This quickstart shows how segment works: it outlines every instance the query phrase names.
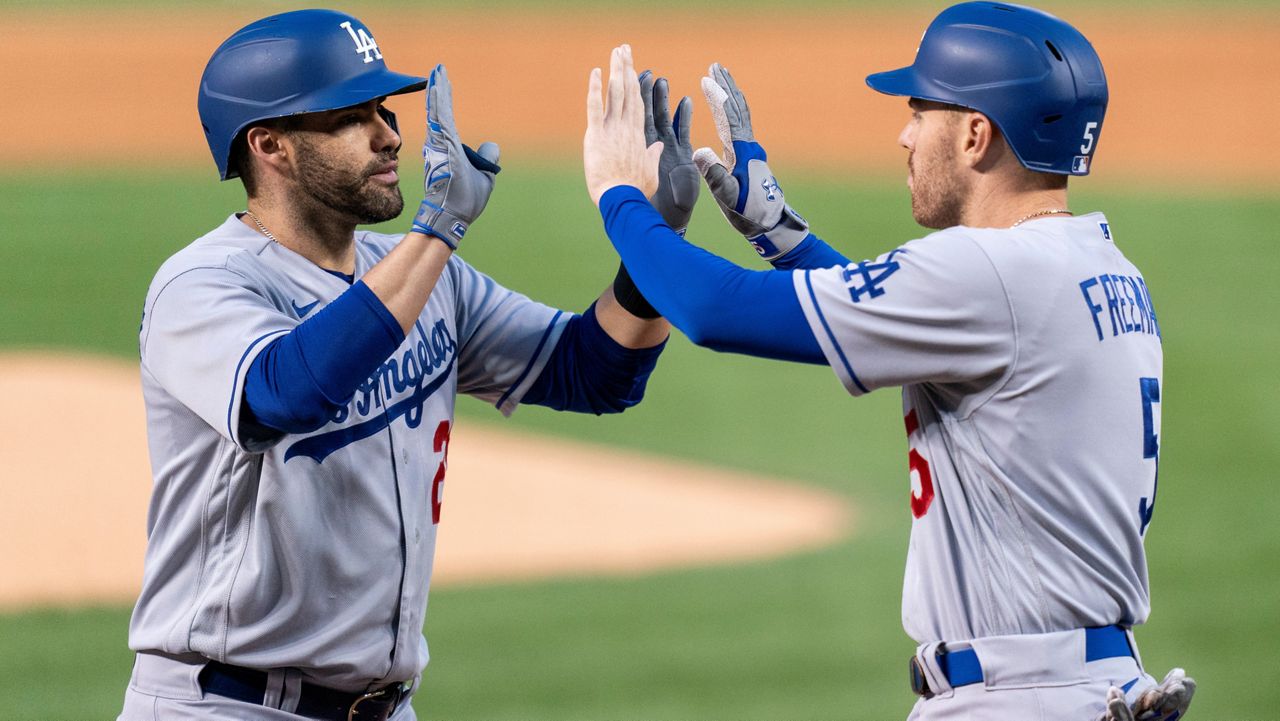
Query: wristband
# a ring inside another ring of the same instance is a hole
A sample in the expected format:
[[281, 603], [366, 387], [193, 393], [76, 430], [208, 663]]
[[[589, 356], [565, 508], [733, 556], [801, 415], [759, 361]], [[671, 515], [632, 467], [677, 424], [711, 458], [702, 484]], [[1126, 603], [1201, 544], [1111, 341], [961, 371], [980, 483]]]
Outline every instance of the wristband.
[[[439, 239], [456, 252], [458, 244], [467, 231], [467, 225], [427, 199], [424, 199], [412, 223], [411, 230]], [[449, 225], [449, 233], [441, 232], [435, 229], [435, 225]]]
[[652, 306], [635, 285], [625, 266], [621, 262], [618, 271], [613, 283], [613, 292], [616, 300], [626, 311], [639, 318], [649, 320], [661, 317], [660, 313]]

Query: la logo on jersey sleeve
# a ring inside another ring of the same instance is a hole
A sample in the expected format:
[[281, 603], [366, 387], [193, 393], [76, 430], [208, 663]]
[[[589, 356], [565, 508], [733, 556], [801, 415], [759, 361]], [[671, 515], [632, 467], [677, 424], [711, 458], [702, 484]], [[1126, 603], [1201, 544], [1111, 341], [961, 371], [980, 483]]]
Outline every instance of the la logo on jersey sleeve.
[[900, 264], [895, 260], [895, 256], [909, 254], [905, 248], [898, 248], [884, 256], [882, 260], [875, 262], [863, 261], [855, 265], [851, 264], [842, 271], [842, 276], [853, 302], [858, 303], [864, 296], [872, 299], [882, 296], [886, 292], [881, 286], [886, 280], [900, 269]]

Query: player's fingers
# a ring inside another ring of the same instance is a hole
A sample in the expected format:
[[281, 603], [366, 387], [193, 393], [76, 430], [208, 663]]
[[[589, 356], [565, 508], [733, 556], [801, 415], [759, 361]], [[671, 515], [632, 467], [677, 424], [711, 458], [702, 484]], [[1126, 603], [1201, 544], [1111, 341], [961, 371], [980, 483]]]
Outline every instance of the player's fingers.
[[1196, 683], [1194, 679], [1190, 677], [1185, 677], [1183, 680], [1183, 684], [1185, 691], [1185, 703], [1189, 704], [1196, 690]]
[[477, 150], [477, 154], [488, 162], [496, 164], [499, 162], [500, 154], [500, 148], [496, 142], [484, 142]]
[[703, 92], [705, 99], [714, 112], [717, 108], [722, 108], [727, 97], [727, 93], [719, 85], [715, 80], [713, 76], [709, 75], [701, 79], [700, 86]]
[[669, 86], [666, 78], [658, 78], [653, 89], [654, 119], [656, 130], [661, 137], [668, 138], [672, 133], [672, 127], [669, 104]]
[[713, 77], [708, 76], [701, 79], [701, 87], [708, 104], [716, 131], [724, 151], [726, 166], [732, 167], [735, 161], [735, 156], [732, 143], [732, 132], [724, 108], [727, 93], [720, 87]]
[[611, 54], [610, 67], [610, 74], [607, 86], [607, 104], [605, 110], [605, 118], [607, 122], [618, 118], [623, 109], [625, 88], [623, 80], [623, 70], [622, 51], [621, 47], [615, 47]]
[[724, 111], [734, 138], [739, 139], [743, 134], [743, 129], [747, 127], [749, 122], [744, 113], [745, 100], [738, 89], [727, 69], [717, 63], [714, 67], [714, 76], [717, 84], [722, 90], [725, 98], [723, 102]]
[[604, 114], [602, 91], [601, 69], [597, 67], [592, 69], [589, 76], [587, 99], [587, 119], [588, 129], [597, 129], [603, 124]]
[[426, 98], [427, 139], [429, 145], [438, 149], [444, 149], [446, 141], [443, 134], [443, 128], [440, 121], [440, 93], [441, 89], [440, 82], [443, 66], [439, 65], [429, 74]]
[[685, 146], [690, 145], [691, 120], [693, 103], [690, 97], [684, 96], [678, 105], [673, 120], [673, 124], [675, 128], [679, 144]]
[[1113, 686], [1108, 691], [1106, 699], [1106, 711], [1102, 718], [1105, 721], [1135, 721], [1126, 701], [1124, 693], [1121, 689]]
[[718, 165], [724, 168], [724, 164], [712, 149], [704, 146], [693, 153], [693, 162], [699, 173], [705, 177], [710, 167]]
[[629, 44], [622, 44], [623, 75], [623, 111], [628, 124], [633, 124], [638, 128], [643, 128], [643, 105], [640, 101], [640, 89], [638, 79], [634, 69], [632, 51]]
[[644, 172], [643, 176], [649, 187], [644, 189], [647, 197], [652, 195], [657, 190], [659, 183], [658, 175], [661, 156], [664, 145], [662, 141], [657, 141], [651, 145], [645, 150], [644, 165]]
[[655, 124], [653, 97], [655, 86], [654, 74], [649, 70], [645, 70], [639, 77], [641, 99], [643, 104], [645, 117], [644, 127], [646, 144], [650, 144], [658, 140], [658, 131]]

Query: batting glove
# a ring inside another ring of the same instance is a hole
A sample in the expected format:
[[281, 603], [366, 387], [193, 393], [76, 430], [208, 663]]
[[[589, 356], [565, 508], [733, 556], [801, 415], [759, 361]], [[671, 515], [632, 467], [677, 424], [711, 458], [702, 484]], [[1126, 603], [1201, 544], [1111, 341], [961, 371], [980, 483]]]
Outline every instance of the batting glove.
[[1189, 707], [1196, 688], [1195, 680], [1187, 676], [1182, 668], [1174, 668], [1168, 673], [1160, 684], [1140, 694], [1131, 708], [1123, 691], [1115, 686], [1109, 689], [1106, 702], [1107, 708], [1097, 721], [1176, 721], [1184, 717]]
[[659, 186], [650, 201], [662, 216], [665, 222], [681, 235], [685, 233], [700, 191], [699, 172], [694, 164], [690, 136], [692, 101], [686, 96], [679, 102], [673, 119], [670, 114], [668, 81], [664, 78], [656, 78], [651, 71], [646, 70], [639, 77], [645, 112], [645, 135], [647, 146], [659, 141], [664, 143], [658, 170]]
[[786, 204], [783, 192], [767, 164], [766, 152], [754, 139], [749, 110], [745, 98], [727, 70], [717, 63], [710, 66], [709, 75], [701, 80], [701, 86], [710, 108], [724, 154], [723, 160], [710, 148], [701, 148], [693, 155], [693, 161], [729, 223], [745, 237], [763, 259], [773, 261], [791, 250], [809, 235], [807, 221]]
[[454, 121], [451, 86], [444, 65], [437, 65], [429, 76], [426, 97], [427, 133], [423, 148], [425, 196], [413, 221], [412, 230], [439, 238], [455, 250], [471, 224], [483, 211], [494, 188], [496, 174], [501, 171], [497, 163], [500, 152], [496, 143], [486, 142], [474, 151], [459, 141]]

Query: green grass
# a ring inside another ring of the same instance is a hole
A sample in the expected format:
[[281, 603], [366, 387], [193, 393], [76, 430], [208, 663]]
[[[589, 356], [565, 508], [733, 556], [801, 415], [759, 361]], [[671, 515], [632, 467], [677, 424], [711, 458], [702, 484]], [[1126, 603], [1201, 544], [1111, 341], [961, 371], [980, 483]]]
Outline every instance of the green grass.
[[[434, 655], [417, 708], [425, 719], [902, 719], [910, 705], [904, 670], [911, 644], [900, 629], [898, 605], [909, 521], [899, 399], [889, 390], [851, 401], [829, 371], [716, 354], [675, 338], [654, 377], [645, 403], [620, 417], [587, 418], [530, 408], [516, 414], [507, 427], [579, 438], [771, 474], [837, 491], [861, 506], [859, 535], [830, 549], [774, 561], [609, 580], [579, 580], [433, 591], [427, 630]], [[1264, 676], [1274, 665], [1269, 641], [1280, 637], [1277, 502], [1271, 475], [1280, 460], [1280, 385], [1273, 380], [1272, 360], [1280, 348], [1280, 292], [1272, 276], [1280, 263], [1273, 225], [1280, 200], [1198, 190], [1152, 197], [1083, 182], [1072, 207], [1106, 210], [1121, 248], [1143, 269], [1160, 314], [1166, 352], [1160, 499], [1148, 542], [1155, 613], [1138, 635], [1152, 672], [1183, 664], [1202, 682], [1192, 719], [1262, 719], [1280, 704], [1280, 690]], [[135, 358], [138, 315], [149, 278], [163, 259], [243, 205], [238, 183], [217, 185], [205, 171], [124, 176], [89, 172], [0, 177], [0, 268], [0, 348], [66, 349]], [[503, 283], [553, 305], [580, 310], [611, 280], [616, 261], [574, 169], [526, 170], [507, 168], [487, 214], [468, 236], [462, 255]], [[118, 711], [130, 661], [124, 638], [128, 609], [31, 612], [0, 617], [0, 719], [110, 719]], [[870, 257], [920, 233], [910, 221], [902, 180], [805, 183], [799, 170], [777, 168], [788, 179], [788, 197], [829, 240], [853, 257]], [[705, 201], [689, 235], [743, 265], [753, 257]], [[463, 400], [458, 410], [463, 423], [502, 423], [493, 408]]]

